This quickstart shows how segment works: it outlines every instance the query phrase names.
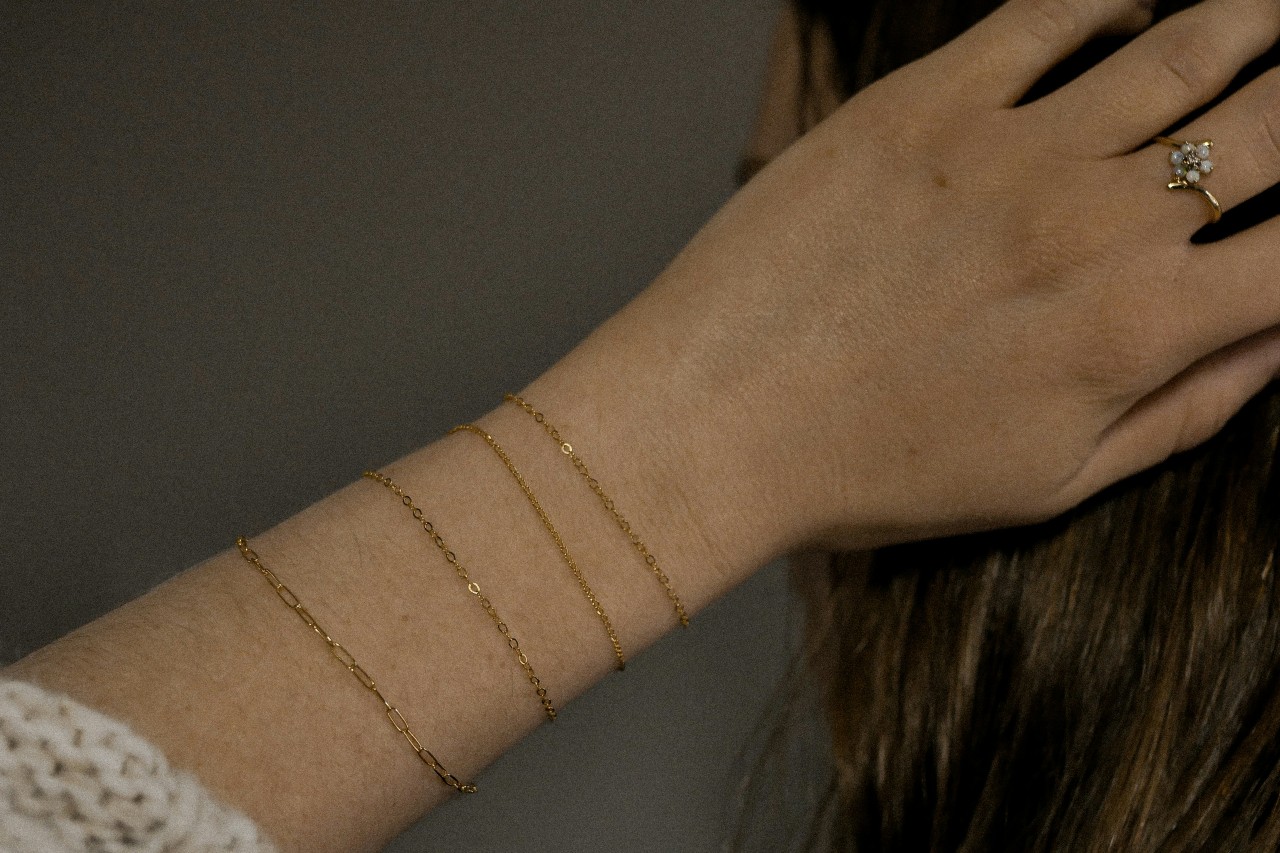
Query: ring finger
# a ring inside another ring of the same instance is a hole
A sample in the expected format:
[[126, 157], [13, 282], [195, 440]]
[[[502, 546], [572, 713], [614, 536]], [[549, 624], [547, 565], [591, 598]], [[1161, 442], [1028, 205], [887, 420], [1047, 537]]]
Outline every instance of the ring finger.
[[[1243, 89], [1187, 127], [1171, 134], [1175, 140], [1197, 144], [1212, 140], [1211, 173], [1199, 169], [1191, 176], [1202, 189], [1212, 193], [1224, 212], [1244, 202], [1280, 181], [1280, 69], [1274, 69], [1257, 78]], [[1162, 192], [1167, 192], [1159, 185], [1186, 176], [1175, 176], [1173, 169], [1181, 164], [1171, 162], [1175, 149], [1159, 142], [1153, 142], [1120, 160], [1135, 178]], [[1168, 203], [1149, 207], [1158, 210], [1161, 221], [1183, 223], [1186, 227], [1175, 232], [1189, 236], [1205, 222], [1208, 206], [1192, 192], [1187, 199], [1168, 199]]]
[[1096, 153], [1106, 156], [1129, 152], [1218, 95], [1247, 63], [1264, 53], [1280, 36], [1280, 4], [1275, 0], [1206, 0], [1188, 10], [1168, 18], [1060, 90], [1023, 107], [1033, 119], [1045, 122], [1054, 134], [1067, 138], [1089, 140]]

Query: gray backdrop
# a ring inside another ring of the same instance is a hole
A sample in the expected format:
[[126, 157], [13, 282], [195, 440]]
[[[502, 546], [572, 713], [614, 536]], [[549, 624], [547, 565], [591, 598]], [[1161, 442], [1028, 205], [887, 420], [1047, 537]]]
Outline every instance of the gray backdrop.
[[[48, 642], [230, 544], [236, 531], [266, 528], [356, 477], [362, 468], [396, 457], [486, 410], [539, 373], [646, 284], [732, 191], [732, 169], [754, 114], [775, 0], [620, 3], [544, 0], [535, 3], [331, 4], [0, 2], [0, 459], [0, 663]], [[782, 668], [795, 620], [780, 566], [772, 566], [580, 701], [482, 775], [483, 793], [442, 807], [389, 849], [713, 851], [739, 748], [747, 739]]]

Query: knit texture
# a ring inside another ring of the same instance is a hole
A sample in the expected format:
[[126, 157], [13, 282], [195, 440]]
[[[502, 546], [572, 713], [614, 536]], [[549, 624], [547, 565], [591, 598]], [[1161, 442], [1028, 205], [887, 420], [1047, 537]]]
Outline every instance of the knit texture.
[[275, 853], [277, 848], [249, 817], [215, 799], [192, 774], [170, 767], [161, 750], [120, 722], [65, 696], [19, 680], [0, 679], [0, 853], [112, 853], [116, 851], [168, 853], [222, 853]]

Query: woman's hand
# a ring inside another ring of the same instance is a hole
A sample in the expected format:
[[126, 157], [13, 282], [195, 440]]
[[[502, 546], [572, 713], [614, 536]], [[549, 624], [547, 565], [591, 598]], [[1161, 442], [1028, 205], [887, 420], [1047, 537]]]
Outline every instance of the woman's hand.
[[[1043, 520], [1124, 477], [1207, 439], [1280, 369], [1280, 222], [1273, 220], [1216, 244], [1192, 245], [1189, 239], [1207, 220], [1210, 208], [1196, 192], [1169, 192], [1171, 149], [1150, 140], [1170, 128], [1177, 139], [1214, 140], [1218, 168], [1204, 182], [1228, 210], [1280, 180], [1280, 72], [1272, 70], [1185, 128], [1182, 118], [1208, 102], [1280, 36], [1278, 0], [1210, 0], [1153, 28], [1081, 77], [1038, 101], [1014, 106], [1041, 75], [1097, 33], [1146, 21], [1148, 13], [1131, 0], [1014, 0], [950, 45], [861, 92], [781, 155], [721, 210], [654, 285], [594, 336], [644, 349], [647, 374], [628, 373], [626, 383], [662, 384], [671, 403], [647, 428], [685, 439], [689, 503], [740, 500], [781, 550], [807, 545], [854, 547]], [[727, 475], [751, 484], [726, 490]]]

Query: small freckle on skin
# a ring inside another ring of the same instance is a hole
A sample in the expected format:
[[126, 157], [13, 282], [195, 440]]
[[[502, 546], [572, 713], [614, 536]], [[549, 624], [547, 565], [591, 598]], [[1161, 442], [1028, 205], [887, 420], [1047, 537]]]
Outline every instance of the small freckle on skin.
[[946, 188], [950, 185], [947, 178], [943, 173], [936, 173], [933, 178], [933, 181], [935, 185], [941, 188]]

